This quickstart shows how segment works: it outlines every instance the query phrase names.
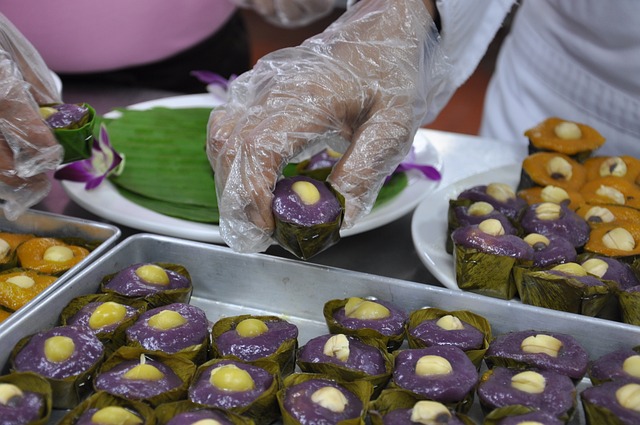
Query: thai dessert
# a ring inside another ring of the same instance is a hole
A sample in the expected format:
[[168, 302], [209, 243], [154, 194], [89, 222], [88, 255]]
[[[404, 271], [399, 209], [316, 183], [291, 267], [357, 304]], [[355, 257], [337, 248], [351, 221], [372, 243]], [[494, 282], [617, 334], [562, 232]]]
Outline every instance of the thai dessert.
[[525, 234], [536, 233], [547, 236], [554, 235], [561, 237], [571, 242], [575, 248], [579, 248], [585, 245], [589, 238], [590, 230], [588, 223], [580, 216], [568, 207], [569, 206], [548, 202], [531, 205], [524, 209], [520, 222]]
[[154, 412], [159, 424], [170, 425], [194, 425], [198, 423], [204, 425], [208, 423], [211, 425], [250, 425], [254, 423], [252, 420], [222, 409], [201, 406], [188, 400], [182, 400], [169, 403], [165, 403], [157, 407]]
[[396, 352], [392, 382], [392, 388], [400, 388], [411, 392], [422, 398], [440, 402], [456, 411], [465, 412], [470, 408], [473, 400], [473, 391], [478, 380], [478, 373], [476, 367], [461, 348], [450, 346], [433, 346], [430, 347], [400, 350]]
[[559, 187], [567, 191], [579, 191], [586, 181], [586, 170], [582, 164], [568, 156], [560, 153], [546, 152], [537, 152], [526, 157], [522, 162], [521, 175], [517, 190], [518, 192], [525, 189], [538, 186], [542, 187], [549, 186], [554, 186]]
[[38, 425], [47, 423], [51, 414], [52, 404], [52, 393], [51, 388], [46, 379], [34, 373], [28, 372], [22, 373], [11, 373], [0, 377], [0, 416], [2, 424], [11, 425], [16, 425], [31, 424]]
[[458, 228], [451, 235], [454, 245], [454, 260], [456, 280], [459, 288], [502, 299], [512, 299], [516, 293], [516, 287], [512, 275], [512, 270], [515, 264], [530, 264], [533, 257], [533, 248], [518, 236], [506, 234], [500, 222], [494, 219], [488, 219], [479, 224]]
[[164, 306], [155, 308], [142, 313], [132, 325], [126, 329], [127, 344], [143, 348], [150, 351], [159, 351], [169, 354], [181, 354], [198, 364], [206, 359], [209, 346], [209, 323], [205, 312], [199, 307], [184, 303], [174, 303]]
[[303, 259], [308, 259], [338, 242], [340, 238], [340, 228], [343, 216], [343, 203], [335, 192], [324, 182], [300, 175], [282, 179], [278, 181], [273, 192], [272, 208], [275, 225], [273, 237], [279, 244], [297, 257]]
[[214, 357], [223, 357], [230, 356], [245, 361], [252, 361], [260, 359], [269, 359], [276, 362], [284, 375], [291, 373], [295, 367], [295, 357], [298, 346], [298, 328], [293, 324], [276, 316], [263, 316], [241, 315], [224, 318], [215, 323], [212, 329], [212, 346]]
[[9, 310], [15, 311], [19, 309], [38, 295], [58, 279], [56, 276], [49, 275], [37, 272], [38, 271], [13, 268], [0, 273], [0, 305]]
[[595, 386], [583, 390], [580, 394], [586, 421], [588, 425], [605, 424], [613, 424], [630, 425], [640, 423], [640, 410], [637, 400], [637, 395], [640, 391], [640, 384], [623, 380], [615, 380]]
[[104, 392], [97, 392], [88, 397], [64, 415], [57, 425], [156, 425], [156, 420], [153, 409], [148, 405], [142, 402], [134, 400], [130, 400]]
[[529, 370], [513, 369], [505, 367], [496, 367], [485, 372], [482, 376], [478, 385], [477, 392], [478, 398], [483, 408], [487, 411], [506, 406], [515, 405], [522, 405], [534, 408], [551, 414], [565, 421], [571, 418], [576, 406], [577, 401], [576, 389], [572, 380], [568, 376], [547, 370]]
[[585, 124], [567, 120], [557, 117], [549, 117], [535, 126], [525, 131], [525, 135], [529, 140], [529, 153], [541, 152], [558, 152], [572, 157], [582, 162], [605, 143], [605, 138], [596, 130], [592, 127]]
[[40, 107], [40, 113], [46, 124], [52, 129], [57, 140], [64, 149], [63, 163], [67, 163], [91, 157], [91, 150], [93, 139], [93, 129], [95, 121], [95, 110], [89, 105], [85, 103], [81, 104], [75, 104], [61, 103], [59, 104], [44, 105]]
[[549, 413], [532, 407], [520, 405], [511, 405], [509, 406], [501, 407], [493, 410], [484, 417], [484, 425], [563, 425], [567, 422]]
[[17, 247], [23, 242], [31, 238], [36, 237], [32, 234], [6, 232], [0, 232], [0, 271], [17, 267], [18, 263], [16, 252]]
[[16, 251], [19, 263], [21, 268], [33, 270], [41, 273], [59, 276], [86, 258], [90, 253], [89, 249], [82, 246], [66, 244], [63, 240], [55, 238], [39, 237], [34, 237], [22, 243], [18, 246]]
[[300, 174], [308, 176], [320, 181], [324, 181], [330, 173], [334, 166], [342, 156], [342, 154], [332, 149], [328, 148], [315, 154], [308, 159], [301, 162], [296, 166], [296, 171]]
[[591, 381], [594, 385], [598, 385], [604, 382], [615, 380], [623, 380], [632, 381], [640, 383], [640, 354], [636, 350], [628, 348], [623, 348], [608, 353], [591, 362], [588, 371], [588, 375]]
[[616, 293], [620, 308], [621, 320], [625, 323], [635, 325], [640, 325], [640, 285], [639, 285], [619, 291]]
[[512, 187], [504, 183], [495, 182], [487, 185], [477, 185], [463, 191], [459, 194], [454, 202], [450, 202], [449, 208], [461, 205], [470, 205], [476, 202], [485, 202], [491, 205], [496, 210], [513, 220], [517, 220], [521, 210], [526, 206], [526, 202], [522, 199], [518, 197]]
[[628, 289], [635, 286], [640, 285], [640, 280], [631, 266], [615, 258], [602, 256], [592, 256], [580, 263], [583, 268], [590, 274], [595, 276], [601, 279], [616, 283], [617, 287], [622, 290]]
[[528, 205], [538, 204], [545, 202], [567, 205], [569, 209], [574, 210], [574, 211], [582, 206], [585, 202], [580, 192], [576, 190], [569, 190], [553, 185], [549, 185], [545, 186], [536, 186], [518, 191], [517, 196], [525, 200]]
[[626, 155], [619, 156], [600, 156], [588, 158], [584, 163], [587, 173], [587, 181], [595, 180], [602, 177], [611, 176], [615, 176], [629, 180], [631, 182], [635, 183], [640, 173], [640, 159]]
[[629, 221], [614, 221], [609, 223], [603, 224], [591, 229], [589, 239], [584, 248], [585, 252], [604, 256], [613, 257], [629, 263], [639, 256], [640, 252], [640, 228], [637, 223]]
[[640, 210], [626, 206], [620, 205], [592, 205], [586, 204], [576, 210], [577, 213], [586, 220], [590, 227], [594, 228], [605, 223], [620, 222], [640, 222]]
[[640, 209], [640, 189], [635, 183], [621, 177], [614, 176], [610, 176], [602, 177], [585, 183], [580, 190], [585, 202], [592, 205], [617, 205], [626, 206], [637, 209]]
[[331, 300], [324, 304], [323, 314], [330, 333], [342, 333], [348, 335], [353, 335], [369, 339], [377, 339], [386, 344], [389, 351], [399, 347], [405, 339], [405, 326], [408, 319], [408, 314], [398, 306], [386, 301], [372, 298], [350, 297], [351, 298]]
[[12, 370], [20, 372], [34, 372], [48, 379], [52, 389], [54, 408], [69, 408], [75, 406], [88, 390], [88, 383], [92, 374], [97, 368], [103, 359], [104, 347], [96, 336], [82, 327], [74, 326], [60, 326], [45, 330], [22, 339], [15, 346], [11, 354], [11, 364]]
[[566, 238], [552, 234], [544, 235], [537, 233], [530, 233], [523, 238], [533, 249], [533, 259], [531, 265], [534, 268], [544, 268], [559, 264], [571, 262], [575, 262], [577, 258], [577, 252], [573, 244]]
[[587, 370], [589, 359], [588, 354], [582, 345], [571, 335], [552, 332], [544, 332], [533, 330], [504, 333], [496, 337], [490, 344], [485, 357], [485, 361], [490, 368], [500, 366], [522, 369], [535, 368], [542, 371], [547, 370], [566, 375], [576, 381], [582, 379]]

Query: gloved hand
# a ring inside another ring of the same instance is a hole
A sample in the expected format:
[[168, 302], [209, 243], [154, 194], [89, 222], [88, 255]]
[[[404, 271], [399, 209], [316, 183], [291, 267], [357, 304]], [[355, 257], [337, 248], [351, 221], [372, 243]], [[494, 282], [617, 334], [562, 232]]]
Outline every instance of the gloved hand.
[[305, 25], [318, 19], [326, 15], [333, 10], [334, 6], [335, 0], [232, 0], [232, 2], [243, 8], [253, 9], [257, 13], [269, 22], [279, 26], [292, 28]]
[[4, 201], [1, 205], [8, 219], [15, 219], [25, 210], [39, 201], [49, 192], [50, 184], [46, 172], [55, 169], [61, 161], [63, 152], [62, 147], [58, 145], [51, 131], [40, 116], [38, 105], [61, 102], [49, 70], [36, 50], [4, 16], [0, 14], [0, 199]]
[[350, 227], [361, 217], [369, 212], [385, 179], [405, 157], [410, 150], [415, 133], [423, 121], [434, 117], [454, 90], [447, 84], [448, 64], [440, 49], [436, 27], [421, 0], [367, 0], [359, 2], [322, 33], [304, 42], [301, 46], [277, 51], [262, 58], [252, 70], [235, 79], [231, 85], [228, 104], [213, 111], [209, 124], [207, 152], [214, 171], [219, 202], [221, 235], [229, 246], [238, 252], [259, 252], [270, 246], [274, 224], [271, 209], [272, 191], [283, 167], [295, 157], [305, 153], [315, 153], [327, 145], [345, 153], [328, 178], [329, 183], [346, 198], [344, 228]]

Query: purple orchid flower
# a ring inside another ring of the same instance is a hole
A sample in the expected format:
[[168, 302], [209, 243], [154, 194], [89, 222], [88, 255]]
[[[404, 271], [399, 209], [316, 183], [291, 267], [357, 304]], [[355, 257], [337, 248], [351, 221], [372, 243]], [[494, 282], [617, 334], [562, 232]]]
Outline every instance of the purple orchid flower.
[[421, 164], [414, 162], [416, 157], [415, 151], [413, 145], [408, 155], [406, 156], [404, 161], [400, 163], [391, 175], [386, 178], [385, 183], [389, 180], [394, 173], [405, 172], [413, 169], [417, 170], [423, 174], [425, 178], [436, 181], [440, 181], [442, 177], [440, 172], [434, 167], [430, 165]]
[[97, 188], [109, 175], [120, 175], [124, 166], [124, 156], [120, 154], [111, 146], [105, 125], [101, 125], [99, 137], [94, 139], [92, 149], [92, 154], [90, 158], [71, 163], [59, 169], [55, 172], [54, 177], [59, 180], [66, 180], [78, 182], [85, 182], [85, 190], [91, 190]]
[[226, 101], [227, 91], [231, 82], [238, 76], [233, 74], [227, 79], [213, 72], [204, 70], [193, 70], [190, 74], [195, 77], [201, 82], [207, 85], [207, 91], [219, 98]]

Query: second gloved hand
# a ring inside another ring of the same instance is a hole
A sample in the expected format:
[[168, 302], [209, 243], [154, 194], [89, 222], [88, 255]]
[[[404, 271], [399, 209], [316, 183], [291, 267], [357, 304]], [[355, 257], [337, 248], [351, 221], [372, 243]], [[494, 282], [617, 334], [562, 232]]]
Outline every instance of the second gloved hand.
[[440, 50], [437, 30], [431, 17], [421, 0], [366, 0], [358, 3], [322, 33], [306, 41], [300, 46], [274, 52], [261, 59], [251, 71], [242, 75], [231, 83], [229, 102], [214, 111], [210, 118], [207, 151], [215, 173], [222, 237], [230, 247], [239, 252], [259, 252], [270, 246], [274, 224], [271, 209], [272, 191], [284, 166], [301, 153], [317, 151], [329, 140], [343, 142], [331, 144], [332, 148], [342, 150], [344, 154], [328, 178], [329, 183], [345, 198], [345, 219], [343, 227], [349, 227], [370, 210], [385, 179], [403, 159], [411, 148], [414, 135], [423, 121], [435, 116], [452, 92], [446, 80], [448, 65]]

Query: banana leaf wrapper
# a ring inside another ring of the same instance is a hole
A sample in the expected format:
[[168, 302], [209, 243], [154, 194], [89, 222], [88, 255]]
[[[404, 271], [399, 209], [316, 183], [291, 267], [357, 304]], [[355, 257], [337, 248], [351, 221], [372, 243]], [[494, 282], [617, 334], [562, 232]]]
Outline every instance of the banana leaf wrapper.
[[333, 363], [322, 363], [306, 362], [298, 360], [297, 363], [301, 371], [305, 373], [316, 373], [332, 377], [337, 380], [345, 382], [360, 381], [367, 381], [371, 383], [373, 388], [372, 398], [376, 398], [387, 384], [390, 379], [393, 372], [393, 357], [387, 350], [386, 344], [378, 339], [371, 339], [369, 340], [360, 338], [362, 342], [375, 347], [382, 353], [385, 363], [385, 373], [377, 375], [370, 375], [364, 372], [347, 368]]
[[[128, 297], [132, 299], [141, 299], [147, 302], [149, 310], [150, 309], [176, 303], [189, 303], [193, 289], [192, 284], [186, 288], [171, 289], [159, 292], [142, 297]], [[173, 271], [182, 275], [191, 281], [191, 277], [190, 274], [186, 268], [179, 264], [159, 262], [152, 264], [154, 264], [165, 269]], [[122, 295], [104, 286], [118, 273], [114, 273], [104, 276], [100, 285], [100, 292], [109, 294]]]
[[[91, 379], [102, 363], [101, 359], [83, 373], [65, 378], [61, 379], [57, 379], [45, 377], [51, 387], [52, 395], [52, 406], [56, 409], [69, 409], [74, 407], [92, 391], [91, 384]], [[10, 357], [11, 371], [15, 373], [14, 359], [29, 341], [31, 337], [31, 334], [18, 341], [11, 352]]]
[[176, 402], [165, 403], [155, 408], [154, 413], [156, 417], [158, 425], [165, 425], [173, 418], [177, 415], [182, 413], [203, 410], [208, 410], [216, 412], [224, 416], [234, 425], [253, 425], [256, 423], [249, 418], [244, 417], [235, 413], [212, 407], [204, 407], [201, 405], [188, 400], [174, 401]]
[[582, 404], [586, 419], [588, 417], [589, 424], [626, 425], [626, 423], [622, 421], [618, 418], [608, 409], [604, 407], [596, 405], [587, 401], [582, 400]]
[[518, 291], [521, 301], [525, 304], [594, 317], [599, 315], [608, 302], [612, 294], [608, 285], [598, 286], [587, 286], [575, 278], [553, 274], [543, 271], [535, 271], [524, 274]]
[[[479, 369], [482, 363], [482, 361], [492, 339], [492, 332], [490, 323], [483, 317], [474, 313], [465, 310], [455, 311], [448, 311], [436, 308], [426, 308], [414, 311], [410, 314], [408, 324], [408, 330], [413, 329], [421, 323], [427, 320], [436, 320], [447, 315], [451, 315], [476, 328], [484, 334], [484, 339], [482, 347], [478, 349], [466, 350], [465, 352], [474, 365]], [[409, 348], [421, 348], [426, 347], [423, 341], [413, 336], [407, 330], [407, 337]]]
[[136, 321], [139, 315], [146, 311], [148, 307], [147, 303], [141, 299], [132, 299], [113, 294], [100, 293], [81, 296], [72, 299], [62, 311], [60, 317], [60, 321], [62, 325], [67, 325], [69, 320], [85, 306], [90, 303], [95, 302], [106, 302], [110, 301], [133, 307], [138, 311], [132, 317], [126, 318], [113, 330], [106, 332], [98, 332], [96, 335], [103, 344], [105, 348], [105, 356], [108, 357], [120, 347], [126, 345], [126, 329]]
[[[487, 414], [484, 419], [483, 425], [500, 425], [501, 421], [507, 418], [526, 414], [528, 413], [538, 411], [531, 407], [526, 406], [522, 405], [509, 405], [511, 406], [506, 406], [495, 409]], [[559, 423], [562, 420], [558, 419]]]
[[513, 281], [512, 270], [518, 259], [511, 257], [484, 253], [472, 248], [467, 248], [460, 246], [454, 246], [454, 261], [457, 284], [460, 289], [496, 298], [508, 300], [513, 299], [517, 292], [514, 280]]
[[148, 405], [140, 401], [130, 400], [100, 391], [93, 394], [69, 411], [58, 423], [58, 425], [74, 425], [85, 411], [95, 408], [100, 409], [111, 406], [117, 406], [127, 409], [141, 417], [144, 421], [142, 425], [155, 425], [157, 422], [153, 409]]
[[633, 325], [640, 326], [640, 292], [636, 291], [616, 291], [616, 296], [620, 309], [622, 322]]
[[370, 382], [364, 381], [343, 382], [329, 376], [312, 373], [295, 373], [285, 378], [283, 384], [283, 388], [279, 391], [277, 395], [279, 407], [281, 412], [283, 425], [300, 425], [300, 422], [295, 419], [285, 408], [284, 403], [287, 389], [295, 385], [314, 379], [326, 379], [331, 380], [337, 383], [347, 390], [356, 395], [363, 405], [360, 416], [356, 418], [340, 421], [335, 425], [364, 425], [367, 412], [367, 407], [373, 391], [373, 389]]
[[96, 122], [96, 111], [89, 105], [83, 102], [82, 106], [88, 108], [88, 112], [82, 121], [73, 126], [73, 128], [57, 128], [52, 130], [58, 142], [64, 149], [63, 163], [68, 163], [89, 158], [91, 157], [95, 122]]
[[[282, 318], [275, 316], [240, 315], [223, 318], [216, 322], [212, 328], [212, 338], [211, 351], [214, 358], [222, 357], [227, 358], [231, 358], [241, 361], [245, 361], [235, 356], [223, 356], [216, 343], [218, 337], [228, 331], [235, 329], [238, 324], [245, 319], [252, 318], [258, 319], [266, 322], [271, 321], [282, 321]], [[297, 338], [284, 341], [277, 349], [274, 353], [263, 359], [274, 361], [278, 366], [283, 377], [290, 374], [295, 370], [296, 365], [295, 360], [298, 347], [298, 343]]]
[[405, 339], [406, 327], [399, 333], [395, 335], [387, 335], [383, 334], [377, 330], [369, 328], [351, 329], [344, 326], [335, 319], [334, 314], [337, 310], [344, 308], [349, 298], [345, 299], [336, 299], [328, 301], [323, 308], [323, 314], [330, 333], [335, 334], [341, 333], [347, 335], [351, 335], [356, 336], [364, 340], [378, 340], [383, 344], [387, 346], [387, 350], [391, 352], [401, 346]]
[[[253, 402], [245, 406], [240, 406], [226, 409], [227, 412], [240, 416], [249, 420], [257, 425], [267, 425], [272, 423], [280, 417], [280, 412], [277, 399], [277, 393], [281, 386], [281, 371], [277, 362], [269, 359], [263, 359], [247, 362], [237, 359], [233, 359], [239, 362], [252, 365], [263, 369], [270, 373], [274, 378], [270, 387], [256, 398]], [[194, 377], [193, 382], [197, 381], [205, 370], [211, 366], [216, 364], [226, 359], [212, 359], [198, 367]]]
[[447, 228], [445, 249], [448, 254], [453, 254], [454, 244], [451, 238], [452, 232], [459, 227], [460, 227], [460, 223], [454, 212], [455, 208], [460, 206], [467, 207], [474, 203], [474, 201], [467, 199], [450, 199], [448, 204], [447, 223]]
[[46, 425], [49, 421], [52, 411], [52, 389], [47, 379], [33, 372], [14, 372], [6, 375], [0, 376], [0, 383], [17, 385], [22, 391], [27, 391], [40, 394], [44, 401], [43, 409], [40, 413], [40, 419], [28, 423], [28, 425]]
[[162, 404], [186, 398], [188, 388], [196, 371], [196, 367], [194, 363], [184, 357], [177, 355], [169, 355], [161, 352], [144, 350], [136, 347], [131, 347], [125, 346], [120, 348], [109, 357], [105, 361], [98, 370], [97, 375], [108, 371], [122, 362], [132, 360], [139, 360], [141, 355], [143, 354], [169, 367], [179, 377], [182, 382], [180, 386], [155, 396], [149, 398], [138, 400], [148, 404], [154, 408]]
[[[384, 425], [383, 417], [390, 412], [399, 409], [411, 409], [419, 400], [424, 400], [409, 391], [402, 389], [384, 389], [378, 398], [370, 402], [368, 410], [370, 420], [372, 425]], [[463, 413], [455, 412], [455, 416], [466, 425], [476, 425], [473, 420]]]

